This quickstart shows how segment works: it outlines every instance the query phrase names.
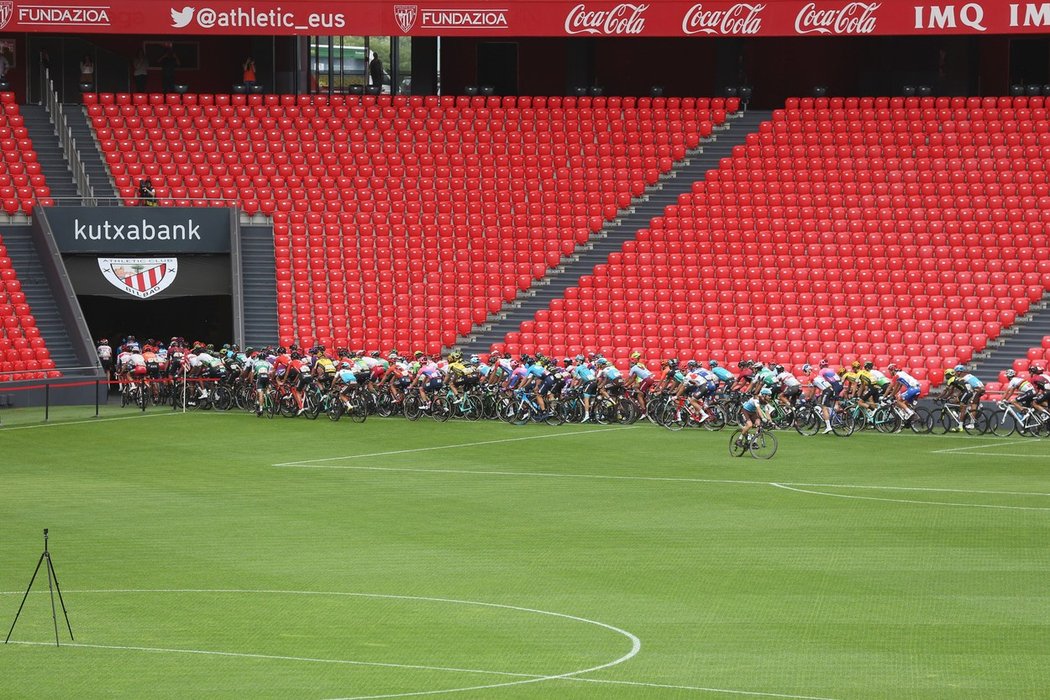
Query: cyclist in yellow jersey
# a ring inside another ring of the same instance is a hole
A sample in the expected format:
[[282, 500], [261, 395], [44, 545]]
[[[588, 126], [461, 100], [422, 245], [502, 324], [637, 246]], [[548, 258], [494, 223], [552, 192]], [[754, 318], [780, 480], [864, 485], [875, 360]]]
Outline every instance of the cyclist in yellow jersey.
[[953, 367], [944, 370], [944, 388], [942, 389], [941, 398], [947, 402], [957, 399], [961, 396], [965, 388], [964, 382], [956, 373]]
[[312, 371], [315, 377], [326, 385], [330, 384], [336, 373], [337, 369], [335, 363], [325, 354], [321, 353], [315, 363]]
[[459, 396], [461, 390], [467, 390], [477, 384], [480, 378], [476, 368], [463, 362], [462, 354], [457, 351], [450, 354], [448, 357], [447, 375], [449, 380], [448, 385], [455, 395]]
[[843, 387], [843, 398], [852, 398], [858, 394], [859, 384], [859, 379], [857, 371], [859, 368], [859, 363], [854, 363], [855, 367], [848, 369], [844, 367], [840, 368], [840, 375]]

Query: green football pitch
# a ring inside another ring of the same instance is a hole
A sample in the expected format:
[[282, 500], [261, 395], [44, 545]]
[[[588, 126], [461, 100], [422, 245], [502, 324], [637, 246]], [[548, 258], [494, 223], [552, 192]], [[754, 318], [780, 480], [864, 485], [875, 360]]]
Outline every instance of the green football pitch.
[[1050, 698], [1050, 440], [859, 434], [847, 439], [779, 433], [780, 449], [771, 461], [729, 457], [729, 432], [671, 432], [648, 425], [547, 427], [370, 419], [364, 424], [209, 413], [169, 414], [158, 409], [143, 416], [128, 410], [110, 418], [15, 426], [6, 412], [0, 439], [0, 634], [6, 635], [42, 551], [45, 526], [75, 640], [71, 642], [60, 607], [55, 631], [46, 577], [37, 579], [8, 645], [0, 647], [0, 698], [337, 698], [451, 696], [467, 698]]

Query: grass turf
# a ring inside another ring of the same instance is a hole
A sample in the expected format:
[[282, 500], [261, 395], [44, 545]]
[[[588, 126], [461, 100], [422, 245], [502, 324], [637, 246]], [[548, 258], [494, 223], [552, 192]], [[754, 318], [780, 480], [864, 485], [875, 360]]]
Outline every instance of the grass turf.
[[[1050, 602], [1046, 545], [1050, 522], [1050, 441], [860, 434], [848, 439], [780, 434], [780, 450], [771, 462], [728, 456], [728, 431], [671, 433], [655, 427], [529, 426], [370, 420], [363, 425], [224, 414], [136, 415], [127, 408], [121, 419], [0, 430], [2, 490], [0, 494], [0, 624], [5, 635], [41, 550], [40, 528], [51, 527], [51, 548], [78, 645], [55, 650], [46, 579], [37, 580], [12, 638], [23, 643], [0, 648], [0, 697], [205, 697], [318, 698], [389, 696], [466, 688], [456, 696], [487, 698], [705, 698], [709, 697], [922, 698], [1043, 698], [1050, 684]], [[546, 678], [608, 665], [603, 669], [558, 679]]]

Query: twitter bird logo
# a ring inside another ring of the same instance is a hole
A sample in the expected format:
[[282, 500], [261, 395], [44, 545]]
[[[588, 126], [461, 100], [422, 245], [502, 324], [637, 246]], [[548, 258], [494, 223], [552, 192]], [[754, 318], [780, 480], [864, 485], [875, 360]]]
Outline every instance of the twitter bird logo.
[[192, 21], [195, 10], [195, 8], [186, 6], [180, 11], [173, 8], [170, 10], [172, 22], [172, 26], [175, 28], [184, 28]]

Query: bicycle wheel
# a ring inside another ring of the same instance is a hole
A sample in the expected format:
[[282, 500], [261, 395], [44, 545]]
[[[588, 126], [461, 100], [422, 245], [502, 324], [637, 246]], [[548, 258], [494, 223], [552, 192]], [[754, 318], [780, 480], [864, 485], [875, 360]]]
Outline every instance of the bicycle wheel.
[[669, 430], [676, 432], [681, 430], [685, 427], [686, 419], [683, 415], [686, 409], [680, 409], [672, 403], [666, 403], [663, 408], [659, 423]]
[[794, 427], [799, 434], [806, 436], [814, 436], [819, 430], [824, 421], [811, 409], [805, 411], [796, 413], [796, 417]]
[[452, 406], [446, 397], [436, 396], [431, 401], [430, 415], [432, 419], [438, 422], [446, 422], [452, 414]]
[[545, 419], [545, 424], [552, 426], [560, 426], [566, 422], [565, 415], [566, 414], [561, 403], [555, 403], [551, 404], [549, 401], [547, 415]]
[[895, 433], [900, 431], [901, 427], [901, 421], [899, 416], [887, 406], [880, 406], [873, 415], [874, 427], [879, 433]]
[[1007, 411], [1000, 410], [993, 414], [990, 420], [989, 428], [992, 433], [999, 437], [1007, 437], [1014, 433], [1016, 428], [1013, 416]]
[[345, 405], [342, 397], [338, 395], [328, 397], [328, 406], [326, 412], [327, 415], [331, 421], [335, 422], [339, 421], [345, 411]]
[[902, 419], [902, 425], [908, 426], [914, 433], [921, 434], [926, 434], [931, 432], [933, 419], [930, 411], [924, 407], [915, 407], [913, 415], [906, 419]]
[[729, 454], [733, 457], [741, 457], [748, 451], [748, 447], [742, 440], [742, 430], [738, 428], [731, 434], [729, 444]]
[[652, 423], [658, 425], [659, 423], [658, 417], [662, 407], [663, 402], [663, 398], [652, 397], [647, 400], [645, 411], [647, 419]]
[[349, 409], [347, 413], [351, 421], [355, 423], [361, 423], [365, 422], [370, 412], [367, 401], [359, 397], [357, 397], [351, 400]]
[[518, 406], [515, 411], [514, 417], [512, 422], [516, 425], [525, 425], [532, 420], [534, 413], [532, 408], [527, 400], [523, 400]]
[[623, 424], [631, 425], [635, 423], [639, 417], [638, 406], [631, 400], [627, 398], [621, 398], [619, 402], [618, 409], [620, 420]]
[[851, 414], [843, 412], [832, 411], [831, 422], [833, 431], [836, 436], [843, 437], [848, 437], [852, 435], [855, 430], [855, 422]]
[[467, 396], [463, 397], [460, 409], [460, 415], [467, 420], [473, 422], [481, 419], [483, 411], [482, 407], [478, 399], [473, 396]]
[[725, 427], [726, 423], [725, 415], [722, 407], [717, 404], [713, 404], [704, 409], [709, 413], [709, 417], [702, 425], [706, 430], [713, 431], [720, 431]]
[[504, 396], [497, 401], [496, 412], [496, 416], [503, 422], [510, 423], [514, 421], [517, 411], [517, 407], [514, 403], [511, 398]]
[[967, 434], [972, 435], [980, 435], [986, 433], [988, 428], [988, 418], [986, 413], [982, 410], [978, 410], [976, 414], [971, 414], [964, 423], [964, 429]]
[[748, 446], [751, 456], [757, 459], [771, 459], [776, 452], [778, 447], [778, 442], [774, 433], [763, 431], [751, 440]]
[[411, 421], [416, 421], [422, 416], [422, 409], [418, 395], [411, 393], [405, 396], [403, 403], [403, 412], [406, 418]]

